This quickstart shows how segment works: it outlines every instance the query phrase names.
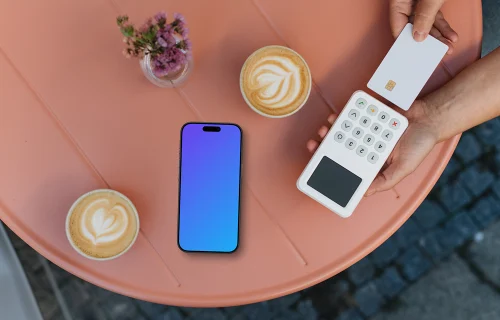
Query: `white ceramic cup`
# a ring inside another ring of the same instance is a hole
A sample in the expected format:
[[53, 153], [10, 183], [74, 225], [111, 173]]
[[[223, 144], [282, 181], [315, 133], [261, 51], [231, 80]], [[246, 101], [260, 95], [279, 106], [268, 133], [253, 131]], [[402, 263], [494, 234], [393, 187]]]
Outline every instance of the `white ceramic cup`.
[[[134, 244], [138, 236], [140, 228], [140, 224], [139, 217], [137, 210], [131, 200], [121, 193], [117, 191], [109, 189], [98, 189], [86, 193], [79, 197], [73, 204], [69, 210], [66, 219], [65, 227], [66, 231], [66, 235], [69, 242], [73, 248], [77, 252], [84, 257], [92, 260], [103, 261], [111, 260], [117, 258], [122, 255], [129, 251]], [[70, 219], [74, 209], [82, 200], [95, 193], [99, 193], [100, 192], [104, 192], [111, 193], [121, 198], [127, 202], [133, 210], [133, 214], [136, 220], [136, 232], [134, 237], [130, 244], [122, 251], [117, 254], [113, 256], [104, 258], [100, 258], [86, 254], [79, 247], [75, 245], [71, 236], [69, 228]]]
[[[261, 115], [270, 118], [282, 118], [290, 116], [294, 114], [300, 110], [304, 106], [308, 100], [311, 91], [312, 85], [312, 79], [311, 72], [307, 63], [303, 57], [297, 52], [290, 48], [277, 45], [269, 45], [271, 46], [266, 46], [259, 49], [253, 52], [247, 59], [243, 65], [240, 74], [240, 89], [242, 96], [247, 104], [252, 110]], [[251, 102], [247, 98], [243, 88], [243, 72], [244, 68], [249, 60], [255, 55], [259, 53], [260, 51], [265, 50], [269, 48], [274, 48], [282, 48], [292, 52], [303, 61], [304, 64], [307, 69], [309, 77], [308, 82], [309, 80], [309, 86], [307, 94], [304, 100], [301, 105], [291, 112], [287, 114], [281, 115], [272, 115], [265, 113], [253, 106]]]

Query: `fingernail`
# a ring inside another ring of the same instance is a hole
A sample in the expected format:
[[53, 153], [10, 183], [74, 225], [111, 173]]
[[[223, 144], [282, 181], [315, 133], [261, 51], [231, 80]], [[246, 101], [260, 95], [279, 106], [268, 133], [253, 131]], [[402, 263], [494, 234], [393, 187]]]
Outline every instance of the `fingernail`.
[[365, 194], [366, 197], [370, 196], [375, 193], [375, 190], [369, 189]]
[[418, 31], [414, 31], [414, 32], [413, 36], [415, 40], [419, 42], [424, 41], [427, 35], [426, 33]]

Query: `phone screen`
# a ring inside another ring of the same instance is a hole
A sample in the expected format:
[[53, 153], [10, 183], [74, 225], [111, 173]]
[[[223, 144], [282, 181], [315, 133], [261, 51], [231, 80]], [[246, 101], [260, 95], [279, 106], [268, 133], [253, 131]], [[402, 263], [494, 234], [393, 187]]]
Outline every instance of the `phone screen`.
[[180, 172], [178, 239], [178, 245], [183, 251], [202, 252], [234, 252], [238, 246], [241, 156], [241, 145], [242, 135], [239, 126], [232, 124], [187, 123], [181, 130]]

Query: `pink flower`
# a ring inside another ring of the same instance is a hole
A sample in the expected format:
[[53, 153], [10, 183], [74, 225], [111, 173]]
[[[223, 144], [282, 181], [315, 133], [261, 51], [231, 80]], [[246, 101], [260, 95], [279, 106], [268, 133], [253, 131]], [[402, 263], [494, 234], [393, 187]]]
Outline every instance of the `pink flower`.
[[148, 31], [150, 27], [154, 24], [154, 22], [152, 18], [150, 18], [139, 28], [139, 32], [143, 33]]
[[129, 49], [124, 49], [122, 52], [123, 55], [128, 59], [132, 58], [131, 57], [130, 52], [129, 54]]

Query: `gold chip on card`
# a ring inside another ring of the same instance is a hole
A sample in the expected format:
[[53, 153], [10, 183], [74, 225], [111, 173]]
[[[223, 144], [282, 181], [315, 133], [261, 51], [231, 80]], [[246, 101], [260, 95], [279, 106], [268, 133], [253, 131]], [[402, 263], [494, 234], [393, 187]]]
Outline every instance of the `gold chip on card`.
[[389, 91], [392, 91], [396, 85], [396, 82], [392, 81], [394, 80], [389, 80], [386, 85], [385, 88], [386, 89]]

